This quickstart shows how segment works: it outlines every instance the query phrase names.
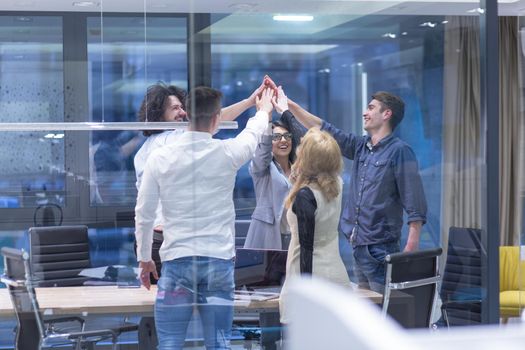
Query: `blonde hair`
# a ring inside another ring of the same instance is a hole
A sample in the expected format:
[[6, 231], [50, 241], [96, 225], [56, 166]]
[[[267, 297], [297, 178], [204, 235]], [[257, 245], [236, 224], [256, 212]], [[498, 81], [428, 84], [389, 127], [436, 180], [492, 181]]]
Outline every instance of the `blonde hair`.
[[297, 158], [292, 167], [292, 174], [291, 178], [293, 185], [285, 202], [287, 208], [290, 208], [299, 190], [308, 185], [313, 185], [316, 189], [320, 190], [327, 201], [331, 200], [339, 195], [340, 187], [338, 177], [342, 170], [343, 164], [340, 148], [334, 138], [328, 133], [312, 127], [305, 135], [302, 139], [297, 151]]

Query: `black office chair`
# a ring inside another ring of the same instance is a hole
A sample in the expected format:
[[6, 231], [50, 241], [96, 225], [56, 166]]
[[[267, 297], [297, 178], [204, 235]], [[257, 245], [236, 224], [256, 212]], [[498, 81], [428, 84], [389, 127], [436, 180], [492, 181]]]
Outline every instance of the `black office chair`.
[[40, 205], [35, 209], [33, 219], [33, 223], [35, 227], [46, 226], [60, 226], [63, 221], [63, 211], [61, 206], [57, 204], [53, 203], [49, 203]]
[[236, 219], [235, 222], [235, 246], [236, 248], [240, 248], [244, 247], [245, 242], [247, 234], [251, 221], [252, 220], [246, 220]]
[[440, 294], [442, 301], [442, 309], [443, 320], [446, 326], [466, 325], [481, 324], [481, 303], [485, 292], [481, 285], [482, 263], [482, 259], [486, 259], [486, 252], [482, 249], [481, 236], [481, 230], [477, 229], [469, 228], [450, 227], [449, 231], [448, 250]]
[[[31, 269], [28, 253], [17, 249], [3, 247], [0, 253], [4, 256], [5, 266], [5, 271], [0, 280], [7, 285], [18, 323], [15, 342], [16, 349], [25, 350], [38, 350], [49, 347], [70, 345], [78, 349], [91, 349], [98, 341], [111, 339], [114, 350], [116, 349], [117, 337], [124, 332], [136, 331], [139, 327], [134, 324], [126, 324], [117, 328], [84, 331], [84, 319], [77, 317], [64, 317], [44, 320], [40, 311], [31, 275]], [[73, 332], [60, 330], [56, 325], [77, 322], [81, 331]]]
[[385, 257], [386, 268], [385, 289], [383, 297], [382, 310], [384, 315], [388, 314], [406, 328], [422, 328], [431, 327], [431, 323], [433, 318], [433, 311], [437, 296], [437, 284], [440, 280], [438, 259], [442, 252], [442, 248], [436, 248], [432, 249], [422, 250], [411, 252], [405, 252], [390, 254]]
[[63, 286], [79, 286], [84, 284], [89, 278], [78, 275], [82, 270], [91, 267], [88, 237], [88, 227], [81, 225], [76, 226], [59, 226], [33, 227], [29, 229], [30, 255], [30, 260], [34, 277], [34, 281], [38, 287]]

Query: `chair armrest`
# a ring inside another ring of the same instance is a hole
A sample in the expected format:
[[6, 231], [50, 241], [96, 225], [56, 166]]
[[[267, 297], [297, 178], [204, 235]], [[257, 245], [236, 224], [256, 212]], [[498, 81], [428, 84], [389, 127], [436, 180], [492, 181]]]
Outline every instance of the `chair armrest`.
[[442, 302], [441, 309], [441, 310], [445, 309], [449, 306], [457, 305], [474, 304], [483, 302], [480, 300], [474, 300], [474, 299], [472, 300], [458, 300]]
[[59, 323], [78, 321], [81, 325], [84, 325], [85, 321], [83, 318], [75, 316], [70, 316], [72, 317], [63, 317], [47, 319], [43, 320], [44, 324], [48, 324]]
[[125, 325], [109, 329], [86, 331], [69, 333], [68, 338], [72, 340], [74, 339], [83, 338], [95, 337], [99, 336], [103, 337], [107, 336], [112, 338], [114, 342], [120, 334], [126, 332], [135, 331], [139, 328], [137, 324], [125, 324]]
[[73, 332], [68, 334], [68, 339], [73, 340], [80, 339], [78, 338], [100, 337], [110, 337], [115, 341], [118, 336], [118, 334], [115, 330], [109, 329], [104, 329], [100, 330], [96, 330], [77, 332]]
[[78, 321], [80, 325], [81, 331], [84, 331], [85, 321], [83, 318], [75, 316], [71, 316], [69, 317], [60, 317], [47, 319], [43, 320], [43, 324], [47, 325], [48, 330], [53, 330], [55, 325], [55, 324], [60, 323], [71, 322]]
[[127, 332], [136, 331], [140, 328], [139, 327], [138, 324], [131, 323], [127, 323], [123, 325], [114, 328], [110, 328], [115, 331], [119, 334]]

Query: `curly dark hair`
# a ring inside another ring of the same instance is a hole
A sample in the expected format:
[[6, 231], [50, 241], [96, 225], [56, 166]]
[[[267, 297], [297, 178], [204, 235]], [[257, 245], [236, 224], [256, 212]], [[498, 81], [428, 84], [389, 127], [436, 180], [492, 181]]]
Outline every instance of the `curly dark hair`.
[[[141, 122], [149, 121], [150, 122], [159, 122], [163, 121], [163, 117], [169, 96], [174, 96], [178, 98], [184, 107], [187, 94], [186, 94], [185, 90], [173, 85], [168, 85], [163, 82], [159, 82], [148, 87], [146, 94], [141, 104], [138, 114], [138, 120]], [[143, 136], [150, 136], [154, 134], [160, 133], [164, 130], [143, 130]]]

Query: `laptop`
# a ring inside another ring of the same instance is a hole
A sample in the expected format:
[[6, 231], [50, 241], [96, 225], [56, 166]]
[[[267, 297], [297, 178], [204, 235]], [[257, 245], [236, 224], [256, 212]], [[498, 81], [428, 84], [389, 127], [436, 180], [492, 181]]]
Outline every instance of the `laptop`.
[[234, 276], [235, 282], [235, 287], [237, 291], [252, 291], [264, 293], [280, 293], [285, 278], [287, 254], [287, 250], [269, 250], [259, 249], [237, 248], [236, 253]]

